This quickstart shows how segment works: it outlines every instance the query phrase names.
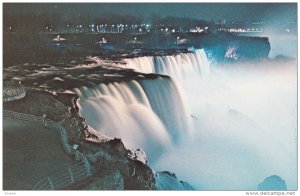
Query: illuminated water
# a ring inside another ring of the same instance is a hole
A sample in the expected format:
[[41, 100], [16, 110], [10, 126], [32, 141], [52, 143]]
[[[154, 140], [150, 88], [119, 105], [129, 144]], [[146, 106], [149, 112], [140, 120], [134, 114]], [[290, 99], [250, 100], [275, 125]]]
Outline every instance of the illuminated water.
[[93, 88], [88, 88], [84, 87], [74, 90], [80, 97], [79, 103], [81, 116], [84, 116], [89, 125], [95, 129], [108, 136], [121, 138], [127, 147], [132, 148], [141, 148], [146, 151], [150, 163], [157, 159], [164, 152], [175, 144], [179, 143], [179, 140], [185, 136], [189, 135], [189, 121], [185, 106], [182, 100], [180, 92], [177, 88], [176, 84], [171, 80], [167, 78], [160, 78], [153, 80], [148, 80], [124, 82], [117, 83], [101, 84]]
[[93, 89], [82, 88], [76, 90], [80, 97], [81, 113], [94, 128], [110, 136], [121, 137], [125, 144], [137, 148], [143, 148], [150, 159], [150, 165], [156, 170], [169, 170], [176, 173], [179, 178], [188, 182], [197, 189], [206, 190], [254, 190], [266, 177], [276, 174], [285, 180], [289, 189], [297, 189], [297, 68], [295, 62], [288, 62], [262, 61], [255, 64], [250, 63], [221, 66], [213, 69], [209, 64], [203, 50], [199, 50], [195, 53], [171, 56], [151, 57], [140, 57], [132, 59], [125, 59], [126, 67], [135, 69], [140, 72], [165, 74], [171, 76], [172, 80], [164, 78], [152, 80], [124, 82], [120, 83], [102, 84]]

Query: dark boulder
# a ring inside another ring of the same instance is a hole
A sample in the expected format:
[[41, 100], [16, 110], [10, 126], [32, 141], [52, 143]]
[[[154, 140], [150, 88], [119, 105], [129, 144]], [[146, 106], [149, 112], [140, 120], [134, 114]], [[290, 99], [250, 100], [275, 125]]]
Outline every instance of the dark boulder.
[[285, 180], [284, 180], [280, 177], [276, 175], [271, 175], [273, 176], [270, 176], [264, 179], [264, 181], [258, 185], [258, 190], [277, 190], [275, 191], [283, 190], [287, 190], [287, 186]]

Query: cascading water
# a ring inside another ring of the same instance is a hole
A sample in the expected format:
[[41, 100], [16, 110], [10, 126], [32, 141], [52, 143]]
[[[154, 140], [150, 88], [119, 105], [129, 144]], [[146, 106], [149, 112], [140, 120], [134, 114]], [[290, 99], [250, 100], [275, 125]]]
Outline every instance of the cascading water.
[[159, 78], [155, 80], [142, 80], [141, 85], [145, 91], [146, 94], [150, 102], [151, 106], [153, 110], [159, 117], [165, 125], [174, 143], [179, 143], [183, 137], [188, 137], [192, 131], [189, 118], [187, 118], [190, 114], [189, 110], [186, 107], [183, 100], [182, 93], [177, 85], [170, 79]]
[[118, 64], [120, 67], [133, 69], [137, 71], [137, 72], [162, 74], [170, 76], [173, 78], [182, 79], [188, 76], [191, 77], [191, 74], [194, 74], [198, 76], [201, 75], [203, 76], [209, 74], [210, 70], [210, 65], [207, 58], [204, 49], [199, 49], [192, 53], [181, 53], [176, 55], [170, 56], [160, 56], [138, 57], [129, 59], [125, 59], [125, 64]]
[[[270, 63], [262, 62], [258, 64], [236, 64], [215, 68], [212, 72], [204, 50], [196, 50], [196, 52], [171, 56], [141, 57], [124, 60], [126, 64], [117, 64], [117, 66], [134, 69], [138, 72], [164, 74], [172, 78], [150, 79], [120, 83], [102, 84], [95, 88], [82, 88], [76, 90], [80, 97], [81, 115], [85, 117], [91, 126], [111, 136], [121, 137], [125, 144], [129, 144], [133, 147], [143, 147], [152, 160], [152, 167], [157, 170], [169, 170], [174, 172], [182, 179], [192, 184], [194, 188], [205, 190], [254, 190], [267, 176], [278, 175], [285, 180], [289, 190], [297, 189], [297, 77], [296, 64], [292, 62], [286, 63], [274, 61]], [[184, 105], [189, 105], [190, 109], [186, 110]], [[167, 149], [163, 153], [160, 149]]]
[[[125, 144], [132, 148], [143, 148], [149, 156], [150, 163], [157, 159], [162, 153], [179, 140], [182, 135], [188, 135], [189, 128], [188, 121], [186, 117], [187, 112], [178, 89], [171, 79], [165, 77], [163, 78], [160, 77], [156, 79], [145, 79], [140, 81], [120, 82], [122, 83], [115, 82], [107, 84], [101, 84], [93, 88], [82, 87], [74, 90], [80, 97], [79, 103], [80, 115], [86, 118], [87, 123], [95, 129], [100, 131], [109, 136], [122, 138]], [[166, 106], [169, 110], [163, 110]]]

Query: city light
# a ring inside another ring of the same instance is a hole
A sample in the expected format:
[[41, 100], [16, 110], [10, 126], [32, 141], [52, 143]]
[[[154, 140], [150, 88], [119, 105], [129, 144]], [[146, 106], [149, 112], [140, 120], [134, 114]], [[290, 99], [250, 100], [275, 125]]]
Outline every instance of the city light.
[[[124, 33], [125, 31], [128, 33], [150, 33], [160, 31], [160, 33], [169, 33], [167, 32], [176, 33], [182, 33], [186, 32], [195, 33], [209, 33], [209, 28], [220, 32], [239, 33], [259, 32], [274, 31], [272, 28], [267, 28], [268, 23], [261, 21], [248, 22], [232, 21], [223, 19], [222, 21], [210, 22], [211, 27], [206, 24], [200, 25], [201, 24], [193, 25], [186, 25], [187, 23], [183, 24], [177, 23], [170, 25], [171, 24], [161, 22], [157, 24], [153, 25], [149, 23], [138, 23], [132, 24], [114, 21], [114, 24], [102, 23], [98, 25], [94, 23], [86, 24], [80, 24], [73, 26], [69, 23], [58, 25], [45, 25], [39, 29], [41, 33], [70, 33], [74, 32], [79, 33]], [[276, 31], [280, 31], [286, 33], [295, 32], [295, 22], [287, 22], [286, 24], [282, 24], [282, 27], [277, 29]], [[18, 31], [18, 26], [6, 26], [7, 32], [14, 32]], [[201, 22], [200, 18], [198, 22]]]

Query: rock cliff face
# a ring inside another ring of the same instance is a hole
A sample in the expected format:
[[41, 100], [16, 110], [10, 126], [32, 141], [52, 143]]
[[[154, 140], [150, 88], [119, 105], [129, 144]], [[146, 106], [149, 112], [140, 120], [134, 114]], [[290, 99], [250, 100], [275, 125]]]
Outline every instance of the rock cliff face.
[[178, 180], [175, 174], [168, 171], [164, 171], [162, 172], [158, 172], [155, 174], [156, 182], [156, 187], [161, 190], [193, 190], [193, 187], [188, 184], [187, 182], [181, 181]]
[[252, 37], [240, 36], [227, 33], [218, 33], [216, 34], [206, 34], [201, 36], [197, 35], [191, 35], [190, 38], [192, 43], [197, 47], [205, 48], [210, 58], [217, 62], [231, 61], [242, 60], [255, 60], [264, 58], [268, 58], [269, 53], [271, 48], [269, 40], [267, 37]]
[[[79, 144], [81, 147], [83, 152], [87, 154], [89, 159], [94, 165], [94, 171], [95, 175], [93, 177], [92, 183], [87, 185], [84, 189], [89, 189], [89, 188], [101, 190], [106, 189], [114, 190], [119, 189], [134, 190], [151, 190], [155, 189], [155, 182], [154, 175], [150, 167], [139, 161], [128, 158], [129, 152], [124, 146], [121, 140], [115, 138], [115, 139], [102, 143], [94, 143], [80, 142]], [[118, 181], [119, 183], [114, 182]]]
[[92, 166], [93, 175], [87, 180], [66, 189], [91, 190], [145, 190], [168, 189], [187, 189], [191, 189], [189, 185], [178, 181], [175, 175], [160, 175], [167, 176], [168, 181], [160, 181], [157, 184], [157, 176], [150, 167], [141, 161], [137, 157], [133, 156], [133, 152], [126, 149], [120, 138], [108, 139], [90, 131], [84, 119], [79, 116], [78, 109], [76, 105], [77, 95], [73, 94], [58, 94], [54, 95], [48, 92], [32, 90], [28, 90], [25, 98], [12, 102], [5, 102], [3, 105], [4, 109], [39, 116], [46, 114], [48, 118], [61, 123], [64, 126], [68, 133], [70, 145], [78, 144], [78, 149], [81, 153], [85, 154]]

